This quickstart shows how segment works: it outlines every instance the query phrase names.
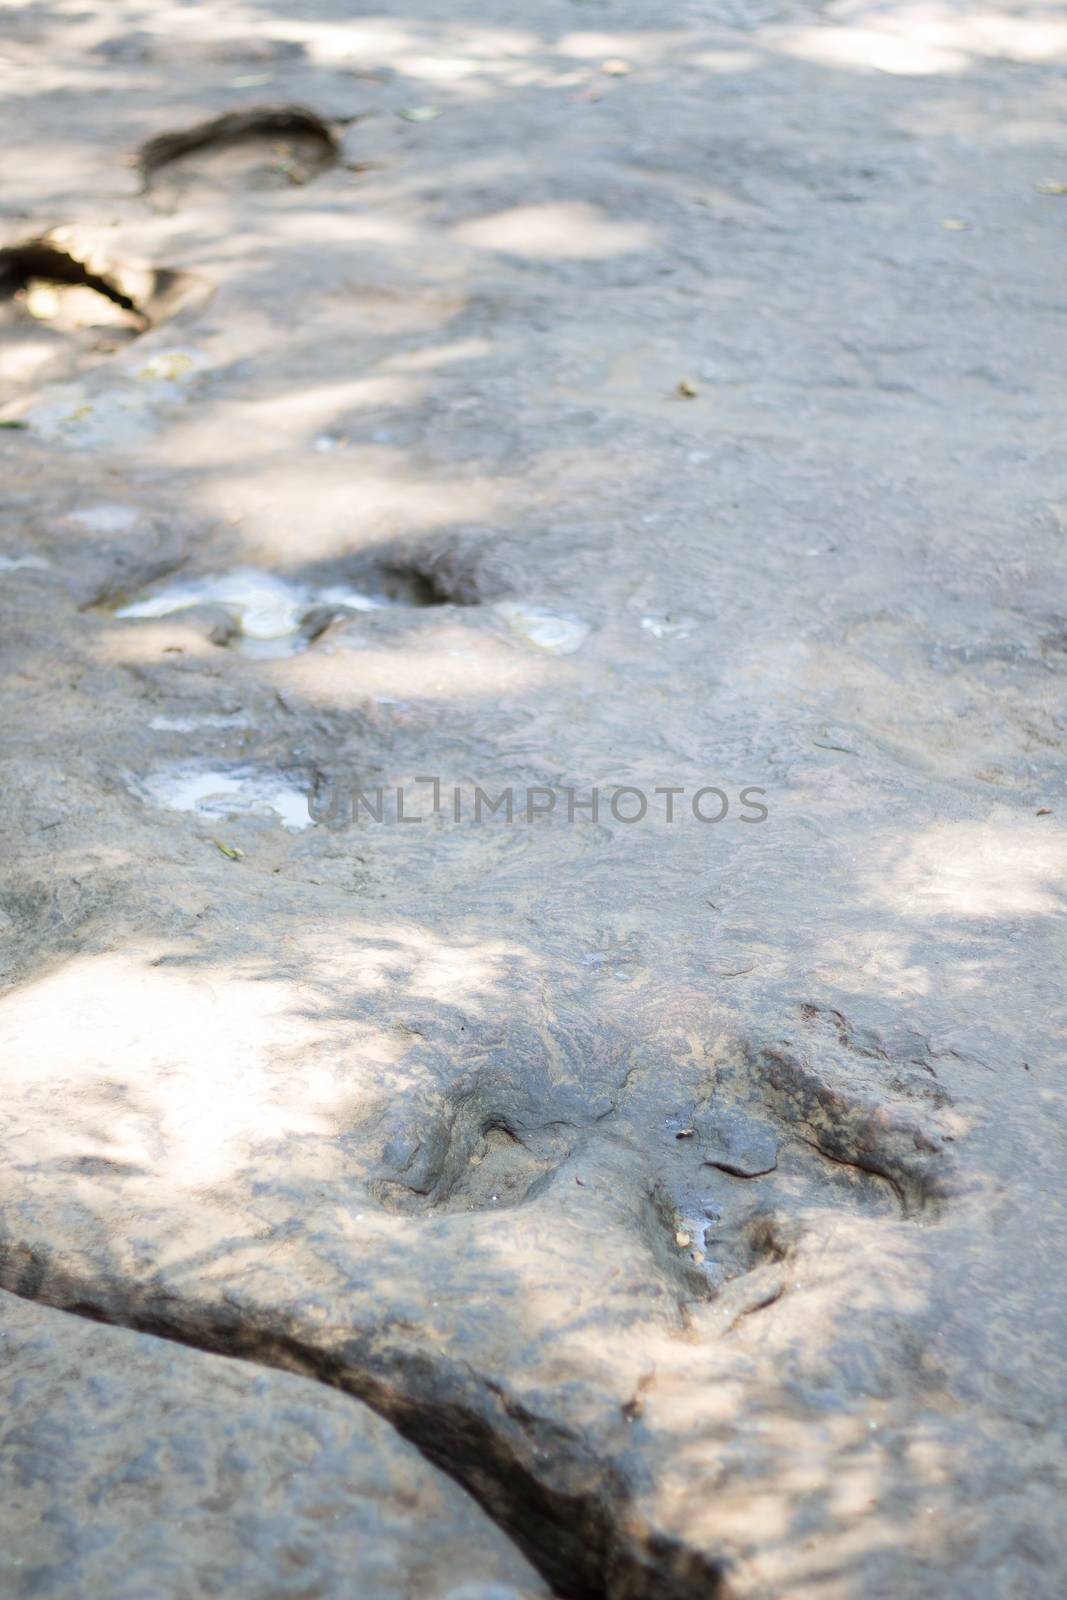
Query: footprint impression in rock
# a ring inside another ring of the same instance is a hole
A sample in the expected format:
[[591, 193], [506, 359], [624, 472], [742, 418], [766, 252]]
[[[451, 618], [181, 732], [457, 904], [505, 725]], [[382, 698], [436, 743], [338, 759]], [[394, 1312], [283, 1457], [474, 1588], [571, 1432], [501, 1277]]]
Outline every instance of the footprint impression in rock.
[[322, 635], [331, 623], [365, 613], [390, 613], [398, 619], [431, 607], [479, 607], [499, 593], [499, 585], [481, 570], [479, 548], [431, 547], [418, 549], [388, 543], [347, 558], [316, 563], [288, 576], [249, 566], [203, 575], [180, 572], [139, 585], [101, 591], [92, 603], [123, 621], [152, 621], [175, 616], [216, 643], [254, 657], [273, 658], [299, 654]]
[[338, 162], [340, 146], [331, 128], [313, 112], [295, 105], [229, 112], [186, 128], [157, 135], [143, 144], [133, 159], [142, 180], [142, 191], [157, 209], [171, 210], [199, 199], [221, 198], [236, 191], [279, 190], [307, 183]]
[[194, 274], [115, 260], [76, 238], [68, 229], [59, 229], [0, 248], [0, 377], [11, 390], [70, 376], [118, 352], [137, 337], [208, 297], [211, 286]]
[[410, 609], [451, 603], [451, 594], [435, 587], [426, 577], [397, 565], [364, 570], [351, 581], [334, 574], [332, 581], [291, 578], [252, 568], [238, 568], [222, 574], [175, 578], [120, 606], [114, 613], [119, 620], [151, 620], [180, 615], [194, 625], [201, 623], [213, 643], [234, 648], [247, 655], [268, 659], [300, 654], [338, 617], [393, 608]]
[[952, 1141], [966, 1126], [934, 1079], [926, 1040], [909, 1033], [898, 1039], [853, 1026], [840, 1012], [805, 1003], [775, 1038], [745, 1038], [723, 1052], [711, 1097], [665, 1125], [666, 1147], [676, 1155], [660, 1169], [661, 1210], [682, 1255], [699, 1267], [713, 1296], [732, 1280], [747, 1277], [784, 1258], [798, 1234], [815, 1226], [820, 1215], [846, 1214], [860, 1230], [886, 1220], [908, 1221], [940, 1214], [953, 1193]]

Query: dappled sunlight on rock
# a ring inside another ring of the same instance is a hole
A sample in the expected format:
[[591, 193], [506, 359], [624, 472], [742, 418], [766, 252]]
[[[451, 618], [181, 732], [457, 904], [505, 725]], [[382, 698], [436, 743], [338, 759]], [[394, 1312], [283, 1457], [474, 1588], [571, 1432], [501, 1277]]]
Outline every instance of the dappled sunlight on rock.
[[[262, 459], [254, 463], [224, 465], [198, 482], [192, 500], [204, 514], [256, 520], [252, 544], [264, 558], [285, 561], [331, 557], [407, 532], [418, 533], [456, 523], [490, 521], [507, 494], [507, 482], [484, 477], [453, 479], [408, 475], [402, 456], [382, 449], [352, 446], [342, 454], [322, 456], [308, 450], [283, 462]], [[173, 448], [180, 454], [187, 449], [190, 465], [208, 454], [218, 461], [218, 434], [206, 424], [202, 430], [176, 440]], [[314, 519], [308, 520], [308, 504], [314, 505]]]
[[[36, 1162], [60, 1184], [80, 1176], [107, 1185], [118, 1176], [161, 1188], [171, 1203], [237, 1177], [254, 1150], [298, 1140], [314, 1141], [321, 1173], [337, 1173], [341, 1153], [337, 1140], [386, 1096], [401, 1094], [419, 1082], [418, 1068], [406, 1061], [414, 1036], [377, 1023], [333, 1014], [338, 986], [350, 997], [407, 995], [414, 1001], [477, 1007], [500, 992], [519, 953], [505, 941], [445, 942], [416, 926], [351, 928], [344, 960], [329, 939], [320, 957], [309, 939], [299, 979], [267, 978], [255, 970], [204, 970], [181, 948], [151, 956], [138, 951], [79, 957], [0, 1000], [0, 1023], [14, 1125], [25, 1160]], [[78, 1113], [55, 1124], [44, 1113], [57, 1094]]]
[[386, 359], [383, 365], [387, 370], [406, 371], [429, 371], [467, 361], [477, 360], [492, 355], [493, 343], [487, 338], [472, 338], [443, 344], [427, 346], [420, 350], [398, 353]]
[[515, 963], [538, 965], [536, 958], [520, 944], [506, 938], [458, 937], [448, 941], [418, 925], [377, 920], [362, 925], [357, 921], [351, 929], [357, 955], [350, 968], [348, 956], [338, 951], [329, 936], [323, 936], [321, 952], [313, 935], [309, 947], [315, 954], [314, 972], [332, 973], [332, 981], [352, 985], [357, 992], [406, 992], [424, 999], [479, 1009], [506, 992]]
[[[842, 1600], [1056, 1593], [1064, 1225], [1061, 1110], [1065, 880], [1062, 418], [1057, 344], [1062, 320], [1061, 22], [1050, 6], [853, 0], [511, 6], [271, 0], [58, 0], [6, 8], [11, 148], [4, 203], [17, 236], [83, 214], [122, 261], [158, 261], [206, 286], [173, 323], [114, 351], [105, 328], [71, 382], [41, 392], [37, 356], [88, 311], [11, 273], [5, 366], [35, 388], [0, 409], [4, 877], [0, 883], [0, 1290], [118, 1325], [139, 1349], [197, 1345], [273, 1396], [283, 1375], [360, 1414], [364, 1407], [467, 1490], [569, 1600]], [[519, 1600], [483, 1565], [475, 1593], [446, 1560], [394, 1588], [339, 1558], [322, 1600]], [[278, 1469], [279, 1594], [320, 1588], [286, 1513], [307, 1487], [302, 1429]], [[174, 1474], [135, 1417], [131, 1497]], [[79, 1583], [39, 1576], [32, 1527], [0, 1572], [61, 1594]], [[310, 1536], [331, 1558], [344, 1550], [328, 1499]], [[90, 1351], [78, 1404], [91, 1409], [104, 1358]]]
[[969, 58], [965, 51], [935, 44], [901, 29], [854, 26], [844, 28], [801, 28], [786, 33], [780, 42], [787, 54], [830, 67], [877, 71], [908, 76], [923, 76], [959, 73], [966, 70]]
[[457, 239], [466, 244], [533, 259], [560, 260], [602, 260], [652, 248], [656, 241], [656, 231], [651, 225], [614, 219], [597, 206], [586, 202], [557, 201], [526, 205], [459, 224], [454, 231]]
[[[54, 1127], [46, 1118], [23, 1127], [23, 1149], [45, 1170], [77, 1174], [98, 1164], [105, 1179], [109, 1166], [160, 1183], [173, 1198], [230, 1177], [253, 1143], [305, 1136], [329, 1137], [373, 1090], [380, 1072], [394, 1064], [402, 1052], [364, 1029], [359, 1040], [360, 1070], [353, 1072], [352, 1031], [324, 1030], [295, 1007], [296, 993], [284, 983], [210, 975], [150, 963], [138, 955], [83, 957], [0, 1002], [0, 1024], [11, 1083], [43, 1110], [57, 1092], [81, 1108], [78, 1116]], [[299, 1094], [283, 1063], [299, 1064]], [[277, 1066], [273, 1075], [266, 1070], [268, 1052]]]
[[556, 41], [555, 48], [560, 55], [580, 61], [600, 63], [606, 59], [622, 58], [628, 62], [655, 62], [664, 56], [685, 48], [688, 37], [685, 32], [664, 30], [621, 31], [612, 29], [600, 31], [586, 30], [568, 32]]
[[385, 648], [368, 627], [342, 626], [314, 651], [270, 670], [280, 690], [288, 686], [314, 698], [326, 697], [339, 706], [353, 705], [372, 698], [378, 701], [440, 700], [522, 693], [555, 680], [567, 667], [556, 667], [519, 650], [505, 639], [462, 624], [438, 625], [419, 623], [416, 638], [398, 638]]
[[235, 407], [231, 410], [238, 433], [245, 425], [249, 431], [247, 445], [251, 446], [259, 430], [291, 437], [303, 431], [317, 430], [334, 420], [338, 413], [349, 408], [371, 408], [417, 404], [425, 392], [424, 387], [412, 379], [390, 375], [365, 378], [302, 389], [260, 400], [250, 400], [245, 408]]
[[871, 895], [910, 919], [951, 918], [959, 919], [1044, 917], [1062, 915], [1067, 906], [1067, 834], [1050, 819], [1022, 817], [999, 809], [984, 822], [964, 821], [934, 823], [918, 832], [917, 837], [886, 848], [881, 873], [869, 879]]
[[702, 52], [693, 57], [694, 64], [710, 72], [724, 75], [748, 72], [760, 64], [760, 56], [753, 51], [738, 49]]
[[[678, 1441], [662, 1489], [679, 1534], [726, 1540], [729, 1547], [757, 1552], [745, 1562], [745, 1577], [790, 1587], [812, 1571], [808, 1552], [818, 1549], [818, 1567], [857, 1560], [863, 1549], [889, 1548], [922, 1528], [923, 1509], [914, 1504], [923, 1478], [915, 1463], [901, 1471], [892, 1414], [874, 1388], [846, 1411], [830, 1402], [835, 1363], [855, 1363], [861, 1350], [849, 1326], [869, 1316], [888, 1329], [902, 1318], [922, 1319], [927, 1302], [921, 1249], [903, 1226], [893, 1231], [841, 1217], [835, 1222], [811, 1215], [809, 1228], [784, 1262], [775, 1303], [737, 1315], [725, 1341], [718, 1345], [650, 1344], [641, 1415], [644, 1425]], [[748, 1415], [741, 1372], [746, 1369], [778, 1392], [779, 1404]], [[711, 1333], [722, 1308], [714, 1302], [693, 1311], [694, 1330]], [[825, 1383], [828, 1403], [820, 1414], [793, 1404], [801, 1391], [816, 1391]], [[735, 1477], [738, 1449], [745, 1453], [749, 1469]], [[733, 1433], [744, 1413], [744, 1446]], [[809, 1366], [804, 1350], [826, 1352]], [[801, 1532], [804, 1520], [816, 1542], [807, 1543]]]
[[855, 933], [847, 940], [828, 936], [821, 941], [817, 964], [813, 970], [814, 977], [831, 987], [858, 992], [883, 992], [898, 996], [922, 996], [930, 992], [934, 981], [930, 969], [920, 960], [915, 960], [912, 937], [890, 928], [866, 933]]
[[772, 32], [787, 54], [831, 67], [876, 70], [892, 74], [917, 75], [956, 74], [967, 70], [975, 58], [989, 57], [1018, 62], [1058, 62], [1067, 60], [1067, 24], [1052, 15], [1045, 17], [982, 8], [908, 3], [847, 8], [834, 7], [830, 18], [820, 27], [791, 27]]

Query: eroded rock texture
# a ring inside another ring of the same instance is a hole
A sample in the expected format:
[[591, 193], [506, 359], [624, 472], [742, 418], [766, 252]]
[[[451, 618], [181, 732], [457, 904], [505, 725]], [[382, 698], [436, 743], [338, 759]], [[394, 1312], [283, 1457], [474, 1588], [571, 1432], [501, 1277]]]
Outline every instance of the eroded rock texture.
[[[1046, 11], [718, 5], [429, 4], [356, 16], [319, 0], [189, 8], [158, 0], [134, 7], [15, 7], [8, 32], [10, 178], [3, 246], [60, 238], [81, 272], [25, 255], [0, 308], [2, 727], [0, 1286], [4, 1291], [4, 1556], [16, 1594], [408, 1594], [420, 1600], [833, 1600], [1060, 1596], [1064, 1294], [1064, 650], [1060, 126], [1065, 32]], [[133, 308], [160, 268], [184, 293], [126, 327]]]
[[101, 1595], [124, 1597], [309, 1595], [396, 1597], [447, 1594], [529, 1600], [546, 1592], [534, 1573], [464, 1493], [365, 1408], [303, 1380], [25, 1304], [6, 1294], [0, 1300], [0, 1388], [3, 1398], [0, 1456], [3, 1593], [10, 1596]]

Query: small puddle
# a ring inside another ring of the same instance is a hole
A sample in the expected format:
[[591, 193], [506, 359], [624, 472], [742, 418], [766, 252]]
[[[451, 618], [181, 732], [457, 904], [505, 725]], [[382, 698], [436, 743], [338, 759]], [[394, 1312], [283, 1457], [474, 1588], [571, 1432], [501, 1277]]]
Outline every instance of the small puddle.
[[502, 601], [497, 603], [494, 609], [511, 631], [547, 653], [559, 655], [572, 654], [580, 648], [591, 631], [591, 625], [577, 618], [555, 613], [541, 607], [516, 601]]
[[396, 603], [386, 595], [366, 593], [344, 585], [313, 587], [252, 569], [238, 569], [226, 574], [178, 580], [118, 610], [115, 615], [122, 620], [162, 618], [203, 606], [219, 608], [231, 618], [238, 631], [233, 645], [249, 656], [272, 659], [302, 653], [331, 616], [382, 609]]
[[102, 503], [69, 513], [63, 520], [80, 531], [108, 536], [129, 532], [140, 520], [142, 514], [138, 508], [117, 503]]
[[169, 768], [130, 782], [129, 788], [139, 799], [166, 809], [214, 818], [253, 816], [275, 820], [291, 831], [302, 830], [311, 824], [307, 792], [297, 783], [279, 774], [247, 766], [224, 769], [206, 769], [184, 766]]
[[148, 725], [151, 730], [163, 732], [192, 732], [203, 728], [218, 729], [246, 728], [250, 725], [248, 719], [240, 714], [206, 714], [198, 716], [170, 717], [161, 714], [152, 717]]
[[46, 558], [31, 554], [16, 556], [0, 554], [0, 572], [4, 572], [20, 570], [35, 570], [40, 571], [47, 570], [50, 564]]

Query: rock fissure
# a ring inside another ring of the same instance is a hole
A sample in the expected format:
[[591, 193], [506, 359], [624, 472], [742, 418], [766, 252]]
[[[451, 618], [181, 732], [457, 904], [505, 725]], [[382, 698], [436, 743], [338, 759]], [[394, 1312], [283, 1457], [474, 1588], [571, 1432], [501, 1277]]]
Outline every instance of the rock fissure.
[[726, 1575], [720, 1564], [700, 1551], [640, 1526], [628, 1488], [575, 1432], [531, 1410], [494, 1381], [419, 1353], [381, 1351], [380, 1339], [366, 1336], [347, 1342], [337, 1356], [318, 1348], [298, 1332], [268, 1329], [232, 1304], [182, 1306], [170, 1295], [162, 1302], [107, 1295], [30, 1250], [0, 1249], [0, 1289], [81, 1318], [153, 1336], [206, 1352], [299, 1375], [347, 1394], [386, 1420], [433, 1465], [457, 1480], [538, 1570], [562, 1600], [727, 1600]]

